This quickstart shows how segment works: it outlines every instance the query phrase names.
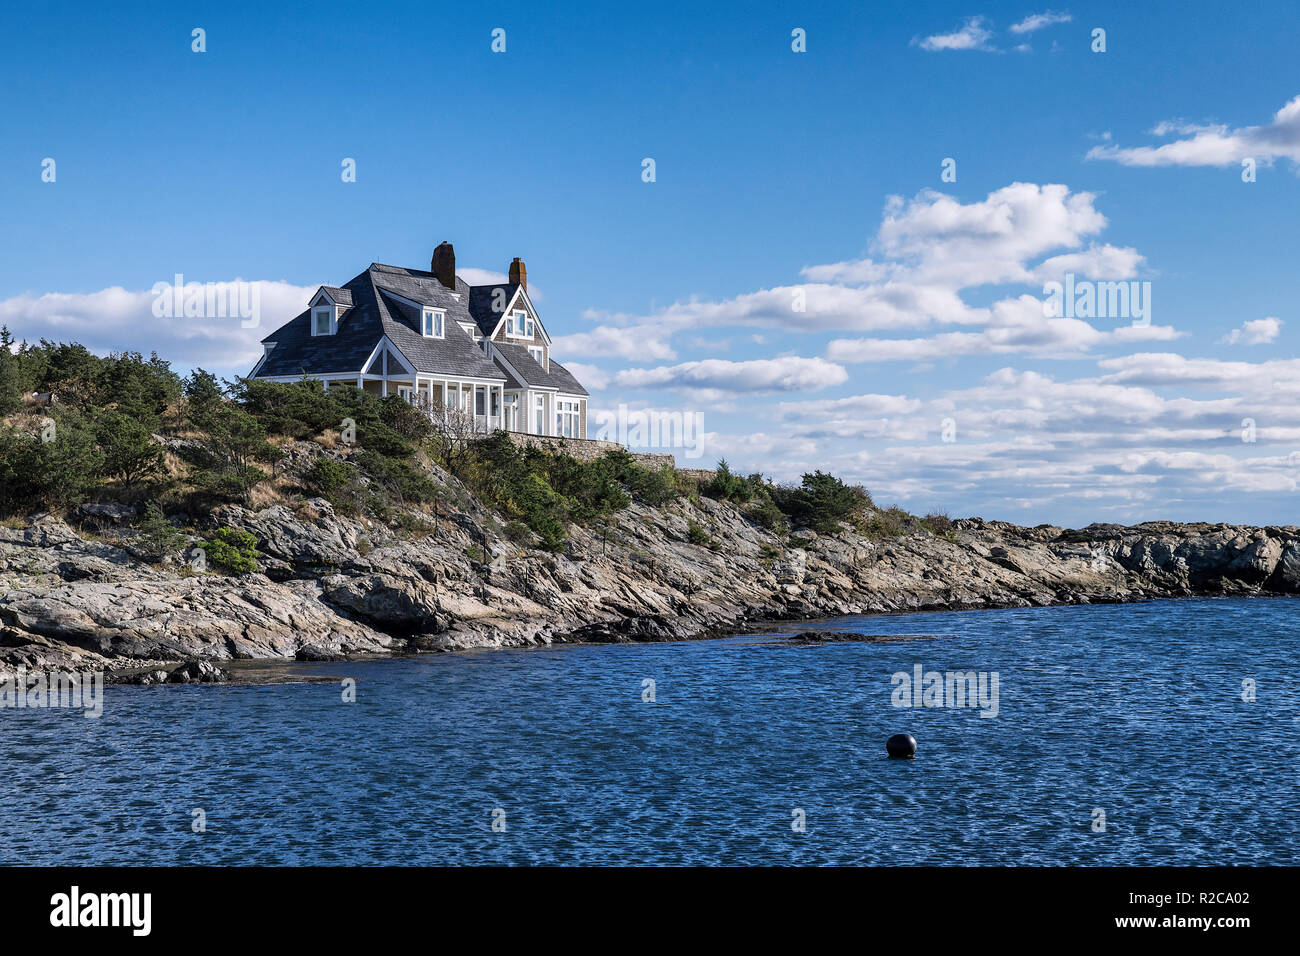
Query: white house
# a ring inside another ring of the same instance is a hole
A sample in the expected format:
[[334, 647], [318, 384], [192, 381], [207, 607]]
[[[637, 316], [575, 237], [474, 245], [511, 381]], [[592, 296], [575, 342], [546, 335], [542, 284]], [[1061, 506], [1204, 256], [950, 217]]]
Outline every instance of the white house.
[[347, 383], [381, 396], [397, 394], [432, 411], [455, 408], [473, 416], [475, 425], [484, 432], [501, 429], [541, 435], [586, 438], [587, 392], [571, 373], [551, 357], [551, 340], [528, 295], [525, 265], [518, 257], [510, 265], [508, 283], [473, 287], [456, 275], [453, 246], [445, 241], [435, 249], [429, 272], [375, 263], [341, 287], [320, 286], [305, 311], [262, 340], [264, 354], [250, 374], [252, 378], [288, 382], [310, 377], [330, 384]]

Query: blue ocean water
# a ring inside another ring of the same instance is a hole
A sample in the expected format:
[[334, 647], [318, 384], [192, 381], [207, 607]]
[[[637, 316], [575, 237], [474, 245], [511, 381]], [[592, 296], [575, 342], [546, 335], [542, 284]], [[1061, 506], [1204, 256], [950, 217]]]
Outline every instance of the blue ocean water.
[[[669, 644], [565, 647], [309, 666], [310, 674], [357, 680], [357, 702], [344, 704], [340, 685], [108, 687], [101, 720], [72, 711], [0, 710], [0, 863], [51, 864], [1242, 864], [1300, 864], [1297, 625], [1300, 600], [1200, 599], [1139, 604], [842, 618], [824, 625], [869, 633], [944, 635], [932, 641], [783, 647], [751, 637]], [[894, 707], [892, 673], [925, 669], [998, 672], [998, 715], [984, 719], [977, 708]], [[920, 741], [916, 760], [887, 760], [882, 742], [904, 730]], [[206, 816], [206, 833], [191, 832], [195, 808]], [[1241, 700], [1246, 678], [1257, 684], [1257, 701]], [[1094, 810], [1105, 810], [1106, 832], [1093, 830]], [[645, 680], [654, 680], [654, 702], [642, 700]], [[805, 832], [792, 829], [796, 809], [804, 812]]]

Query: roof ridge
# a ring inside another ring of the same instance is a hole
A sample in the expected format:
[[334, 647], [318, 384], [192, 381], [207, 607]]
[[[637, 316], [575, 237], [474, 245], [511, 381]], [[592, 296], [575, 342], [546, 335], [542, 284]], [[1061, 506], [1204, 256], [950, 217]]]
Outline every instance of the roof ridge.
[[383, 270], [389, 270], [414, 275], [437, 278], [434, 272], [408, 267], [376, 262], [372, 262], [366, 271]]

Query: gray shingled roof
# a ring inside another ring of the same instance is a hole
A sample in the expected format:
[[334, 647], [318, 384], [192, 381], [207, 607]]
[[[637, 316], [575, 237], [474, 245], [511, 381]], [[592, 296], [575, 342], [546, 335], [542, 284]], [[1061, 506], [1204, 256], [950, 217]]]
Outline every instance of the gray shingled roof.
[[417, 299], [423, 304], [447, 309], [442, 339], [423, 336], [419, 330], [420, 312], [392, 297], [381, 287], [377, 299], [381, 313], [387, 313], [384, 323], [384, 331], [398, 350], [422, 372], [462, 376], [499, 381], [505, 377], [456, 320], [466, 315], [463, 304], [457, 310], [426, 297]]
[[549, 369], [544, 369], [530, 354], [526, 346], [505, 342], [494, 342], [493, 347], [497, 349], [517, 374], [529, 387], [548, 388], [555, 388], [563, 392], [585, 395], [589, 394], [566, 369], [554, 360], [549, 361]]
[[[502, 312], [511, 302], [518, 288], [518, 284], [501, 284], [471, 287], [468, 302], [469, 312], [485, 336], [491, 336], [500, 320]], [[493, 308], [499, 301], [500, 309]], [[501, 297], [496, 296], [501, 289]]]
[[505, 388], [508, 390], [519, 390], [526, 387], [499, 359], [495, 357], [494, 362], [500, 371], [505, 375], [506, 383]]
[[[505, 376], [484, 354], [457, 322], [471, 322], [466, 293], [457, 297], [428, 272], [374, 263], [339, 289], [350, 297], [354, 305], [342, 314], [335, 336], [311, 336], [309, 309], [261, 340], [276, 345], [258, 372], [259, 377], [357, 372], [384, 334], [420, 372], [503, 381]], [[414, 309], [403, 305], [392, 293], [447, 312], [444, 339], [425, 338], [419, 331], [419, 317]]]
[[376, 309], [373, 304], [364, 304], [345, 311], [335, 335], [312, 337], [310, 326], [310, 311], [304, 311], [261, 341], [276, 344], [257, 373], [260, 377], [357, 372], [373, 351], [382, 334]]
[[551, 376], [557, 381], [559, 391], [587, 396], [588, 392], [577, 380], [568, 369], [551, 358], [549, 364]]
[[[548, 371], [534, 360], [525, 346], [512, 343], [493, 343], [518, 374], [514, 376], [486, 355], [459, 323], [473, 323], [486, 335], [491, 335], [501, 315], [492, 309], [495, 291], [500, 289], [508, 305], [519, 286], [510, 284], [471, 287], [457, 276], [455, 293], [441, 284], [430, 272], [376, 263], [341, 287], [322, 286], [338, 303], [352, 306], [343, 312], [335, 336], [312, 336], [310, 310], [305, 310], [261, 341], [276, 344], [257, 373], [262, 377], [358, 372], [385, 335], [419, 372], [506, 382], [507, 388], [536, 387], [583, 395], [589, 394], [566, 368], [552, 360]], [[421, 335], [420, 311], [402, 299], [446, 311], [445, 336], [441, 340]]]

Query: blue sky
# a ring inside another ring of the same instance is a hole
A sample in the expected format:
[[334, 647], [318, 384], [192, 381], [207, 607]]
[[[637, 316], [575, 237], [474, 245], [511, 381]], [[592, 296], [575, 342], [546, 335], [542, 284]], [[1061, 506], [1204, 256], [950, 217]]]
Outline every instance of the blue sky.
[[[687, 410], [704, 415], [704, 456], [787, 479], [818, 466], [864, 482], [881, 502], [1031, 523], [1195, 519], [1289, 523], [1300, 469], [1300, 364], [1294, 357], [1299, 135], [1298, 14], [1286, 3], [1252, 5], [1248, 13], [1214, 4], [672, 4], [154, 4], [115, 10], [84, 3], [6, 11], [0, 65], [6, 108], [0, 132], [0, 319], [25, 338], [80, 339], [98, 350], [156, 348], [178, 366], [246, 372], [259, 338], [301, 309], [311, 288], [348, 279], [374, 260], [425, 268], [438, 240], [455, 242], [460, 268], [503, 273], [512, 256], [523, 256], [558, 358], [582, 372], [596, 408]], [[1135, 329], [1124, 316], [1063, 323], [1036, 312], [1045, 281], [1068, 270], [1081, 279], [1151, 282], [1151, 324]], [[153, 318], [148, 290], [178, 272], [191, 281], [261, 283], [263, 324]], [[356, 183], [340, 181], [343, 158], [356, 159]], [[492, 29], [506, 30], [506, 53], [491, 52]], [[1242, 156], [1257, 161], [1255, 182], [1242, 182]], [[206, 30], [206, 53], [191, 52], [193, 28]], [[806, 30], [806, 53], [791, 50], [793, 28]], [[956, 182], [940, 179], [943, 159], [956, 159]], [[1106, 52], [1092, 52], [1094, 28], [1106, 30]], [[56, 181], [41, 181], [44, 158], [56, 160]], [[643, 158], [655, 159], [655, 182], [642, 181]]]

